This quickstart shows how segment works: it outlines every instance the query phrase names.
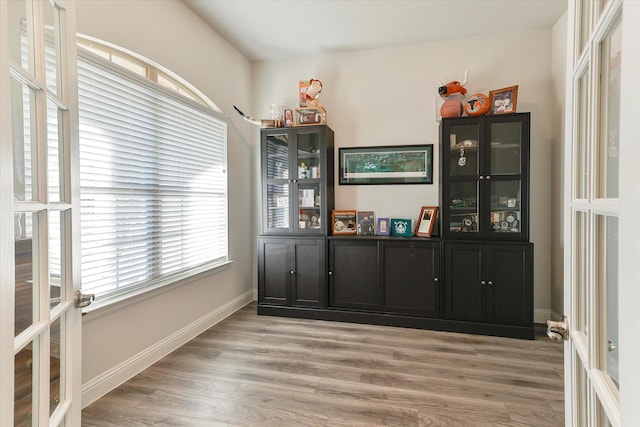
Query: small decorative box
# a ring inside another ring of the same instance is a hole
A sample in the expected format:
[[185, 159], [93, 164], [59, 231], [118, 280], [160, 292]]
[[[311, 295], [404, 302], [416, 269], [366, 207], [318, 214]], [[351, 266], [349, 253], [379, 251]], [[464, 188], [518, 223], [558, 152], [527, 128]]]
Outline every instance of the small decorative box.
[[296, 108], [295, 111], [295, 126], [305, 126], [322, 124], [326, 124], [326, 111], [323, 107], [319, 106], [318, 107]]
[[391, 218], [391, 235], [396, 236], [411, 237], [413, 234], [412, 223], [412, 219], [401, 219]]

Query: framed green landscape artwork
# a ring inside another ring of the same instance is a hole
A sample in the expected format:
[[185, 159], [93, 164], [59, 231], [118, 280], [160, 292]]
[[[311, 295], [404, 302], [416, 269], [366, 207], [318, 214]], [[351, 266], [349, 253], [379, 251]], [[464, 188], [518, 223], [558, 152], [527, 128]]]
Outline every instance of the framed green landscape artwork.
[[412, 145], [388, 146], [339, 148], [339, 166], [340, 172], [339, 183], [343, 185], [378, 184], [433, 184], [433, 144], [426, 145]]

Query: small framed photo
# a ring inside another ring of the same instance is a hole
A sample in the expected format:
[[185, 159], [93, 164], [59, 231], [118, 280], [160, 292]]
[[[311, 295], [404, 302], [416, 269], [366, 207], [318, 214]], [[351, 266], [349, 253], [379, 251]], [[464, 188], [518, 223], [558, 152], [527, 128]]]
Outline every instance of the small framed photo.
[[391, 234], [394, 236], [410, 237], [413, 236], [412, 221], [411, 219], [401, 219], [391, 218]]
[[332, 213], [332, 235], [353, 235], [357, 234], [356, 221], [356, 210], [333, 210]]
[[290, 127], [294, 126], [294, 120], [293, 111], [289, 108], [285, 108], [284, 111], [284, 126], [286, 127]]
[[489, 101], [490, 105], [489, 114], [495, 114], [493, 115], [501, 114], [516, 113], [518, 86], [517, 86], [513, 86], [491, 91], [489, 93]]
[[376, 231], [378, 235], [390, 235], [390, 219], [388, 218], [378, 218], [377, 223], [377, 227]]
[[436, 222], [436, 218], [438, 210], [438, 207], [428, 206], [423, 206], [421, 209], [415, 235], [423, 237], [431, 237]]
[[375, 235], [375, 216], [373, 211], [357, 211], [357, 235]]

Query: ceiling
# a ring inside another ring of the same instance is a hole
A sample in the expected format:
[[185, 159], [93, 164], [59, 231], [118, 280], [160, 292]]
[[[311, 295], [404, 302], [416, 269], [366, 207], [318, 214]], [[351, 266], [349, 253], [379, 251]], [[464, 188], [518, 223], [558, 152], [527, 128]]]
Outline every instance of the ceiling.
[[252, 61], [279, 60], [314, 55], [425, 42], [436, 40], [469, 37], [475, 35], [498, 33], [553, 26], [566, 10], [568, 0], [234, 0], [184, 0], [182, 1], [231, 44]]

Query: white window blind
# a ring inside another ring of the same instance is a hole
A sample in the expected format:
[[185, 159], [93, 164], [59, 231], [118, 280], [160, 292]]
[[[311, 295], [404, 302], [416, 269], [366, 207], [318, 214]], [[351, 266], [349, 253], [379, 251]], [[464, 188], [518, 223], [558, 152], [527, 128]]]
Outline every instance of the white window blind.
[[222, 115], [98, 57], [79, 49], [78, 68], [79, 95], [82, 291], [105, 297], [142, 287], [175, 280], [227, 261], [228, 257], [226, 148], [226, 121]]

